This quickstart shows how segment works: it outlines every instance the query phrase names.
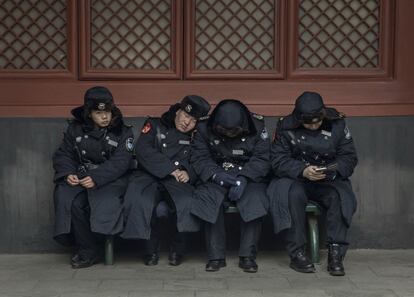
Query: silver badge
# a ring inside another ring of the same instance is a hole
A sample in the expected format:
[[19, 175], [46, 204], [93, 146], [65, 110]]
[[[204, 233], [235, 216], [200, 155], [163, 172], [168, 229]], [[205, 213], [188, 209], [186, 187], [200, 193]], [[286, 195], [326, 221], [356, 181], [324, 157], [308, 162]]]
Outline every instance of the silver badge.
[[266, 128], [264, 128], [261, 133], [261, 135], [260, 135], [263, 140], [265, 140], [269, 138], [269, 135]]
[[160, 134], [160, 138], [162, 139], [166, 139], [166, 135], [162, 134]]
[[188, 140], [180, 140], [177, 142], [181, 145], [190, 145], [190, 141]]
[[244, 155], [244, 150], [238, 149], [234, 149], [233, 151], [232, 149], [232, 154], [235, 155]]
[[190, 111], [191, 113], [192, 108], [193, 107], [189, 104], [187, 104], [185, 108], [185, 111], [189, 113]]
[[321, 134], [327, 136], [331, 137], [332, 135], [332, 133], [328, 131], [324, 130], [321, 130]]
[[131, 152], [132, 150], [133, 152], [133, 138], [130, 138], [126, 139], [126, 147], [127, 151]]
[[105, 103], [99, 103], [98, 106], [98, 110], [102, 110], [101, 111], [105, 110]]
[[214, 142], [215, 145], [218, 145], [220, 142], [220, 140], [215, 139]]
[[117, 147], [118, 146], [118, 142], [114, 141], [110, 139], [109, 139], [107, 143], [112, 146]]
[[344, 130], [346, 140], [347, 139], [351, 139], [351, 134], [349, 128], [346, 126]]

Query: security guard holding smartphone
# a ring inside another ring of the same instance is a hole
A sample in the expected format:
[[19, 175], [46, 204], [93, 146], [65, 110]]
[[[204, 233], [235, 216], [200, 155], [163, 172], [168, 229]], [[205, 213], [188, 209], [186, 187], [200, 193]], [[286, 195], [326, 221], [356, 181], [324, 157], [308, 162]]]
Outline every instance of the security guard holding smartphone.
[[125, 125], [121, 111], [116, 107], [111, 93], [106, 87], [96, 86], [87, 90], [84, 97], [84, 104], [72, 110], [73, 117], [64, 135], [62, 143], [53, 156], [53, 164], [55, 171], [54, 181], [56, 185], [54, 193], [55, 211], [55, 226], [54, 239], [63, 244], [75, 243], [76, 251], [71, 260], [72, 267], [76, 269], [88, 267], [97, 263], [102, 260], [104, 235], [114, 235], [120, 233], [123, 228], [122, 197], [127, 186], [127, 174], [132, 156], [133, 144], [133, 134], [130, 126]]
[[357, 163], [357, 156], [351, 135], [344, 119], [344, 115], [332, 108], [326, 108], [319, 93], [305, 92], [296, 99], [294, 111], [289, 116], [280, 119], [277, 125], [275, 138], [271, 150], [271, 160], [274, 177], [267, 190], [270, 200], [270, 209], [273, 219], [275, 234], [286, 229], [286, 237], [287, 249], [291, 258], [290, 267], [297, 271], [306, 273], [315, 271], [314, 265], [305, 254], [306, 234], [306, 218], [305, 209], [309, 199], [314, 200], [327, 210], [327, 217], [328, 272], [332, 275], [337, 276], [344, 275], [343, 259], [347, 249], [348, 243], [346, 239], [347, 231], [351, 223], [352, 216], [356, 209], [356, 200], [349, 179]]

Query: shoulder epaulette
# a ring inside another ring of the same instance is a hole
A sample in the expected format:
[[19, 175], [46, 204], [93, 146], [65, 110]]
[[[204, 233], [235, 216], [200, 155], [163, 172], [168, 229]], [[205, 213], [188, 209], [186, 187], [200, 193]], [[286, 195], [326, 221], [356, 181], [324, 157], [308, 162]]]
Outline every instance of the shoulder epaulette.
[[264, 116], [263, 115], [255, 114], [257, 113], [252, 113], [252, 116], [257, 119], [260, 120], [264, 120]]

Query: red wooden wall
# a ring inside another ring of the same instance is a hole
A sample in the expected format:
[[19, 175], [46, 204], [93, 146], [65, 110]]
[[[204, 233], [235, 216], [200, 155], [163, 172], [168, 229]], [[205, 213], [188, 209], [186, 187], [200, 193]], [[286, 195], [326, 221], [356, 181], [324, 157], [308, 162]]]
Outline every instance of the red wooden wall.
[[[127, 116], [157, 115], [186, 94], [198, 94], [215, 103], [224, 98], [237, 98], [248, 104], [254, 111], [267, 115], [283, 115], [289, 112], [296, 97], [306, 89], [320, 92], [328, 105], [335, 106], [350, 116], [414, 115], [414, 35], [412, 31], [412, 16], [414, 12], [414, 0], [362, 0], [350, 1], [360, 8], [339, 6], [344, 0], [335, 1], [338, 7], [324, 7], [324, 0], [320, 0], [319, 7], [309, 6], [316, 1], [298, 0], [210, 1], [188, 0], [131, 1], [127, 9], [121, 5], [123, 1], [92, 0], [76, 1], [54, 1], [53, 8], [47, 7], [49, 1], [22, 1], [16, 6], [13, 1], [5, 1], [0, 10], [0, 117], [67, 117], [71, 108], [82, 103], [84, 90], [95, 85], [105, 85], [111, 89], [117, 103]], [[338, 32], [330, 32], [328, 27], [317, 27], [334, 15], [344, 25], [334, 25]], [[348, 28], [351, 23], [360, 28], [361, 36], [353, 38]], [[343, 35], [337, 45], [329, 45], [335, 33]], [[330, 58], [343, 52], [338, 61], [329, 62]], [[361, 53], [353, 55], [352, 51], [362, 47]], [[330, 33], [331, 39], [320, 39]]]

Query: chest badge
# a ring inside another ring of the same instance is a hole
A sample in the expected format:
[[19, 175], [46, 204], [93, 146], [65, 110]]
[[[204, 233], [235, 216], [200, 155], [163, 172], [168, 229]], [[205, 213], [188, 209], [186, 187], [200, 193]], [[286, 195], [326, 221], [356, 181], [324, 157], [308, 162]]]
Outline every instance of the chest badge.
[[232, 149], [232, 154], [235, 155], [244, 155], [244, 150], [238, 149], [234, 149], [233, 151]]
[[331, 137], [332, 135], [332, 133], [328, 131], [324, 130], [321, 130], [321, 134], [327, 137]]
[[188, 140], [180, 140], [177, 142], [181, 145], [190, 145], [190, 141]]
[[79, 143], [81, 142], [82, 138], [83, 137], [79, 136], [77, 137], [76, 138], [76, 142]]
[[214, 142], [215, 145], [218, 145], [220, 142], [220, 140], [215, 139]]
[[107, 143], [112, 146], [117, 147], [118, 146], [118, 142], [117, 142], [113, 140], [109, 139]]

